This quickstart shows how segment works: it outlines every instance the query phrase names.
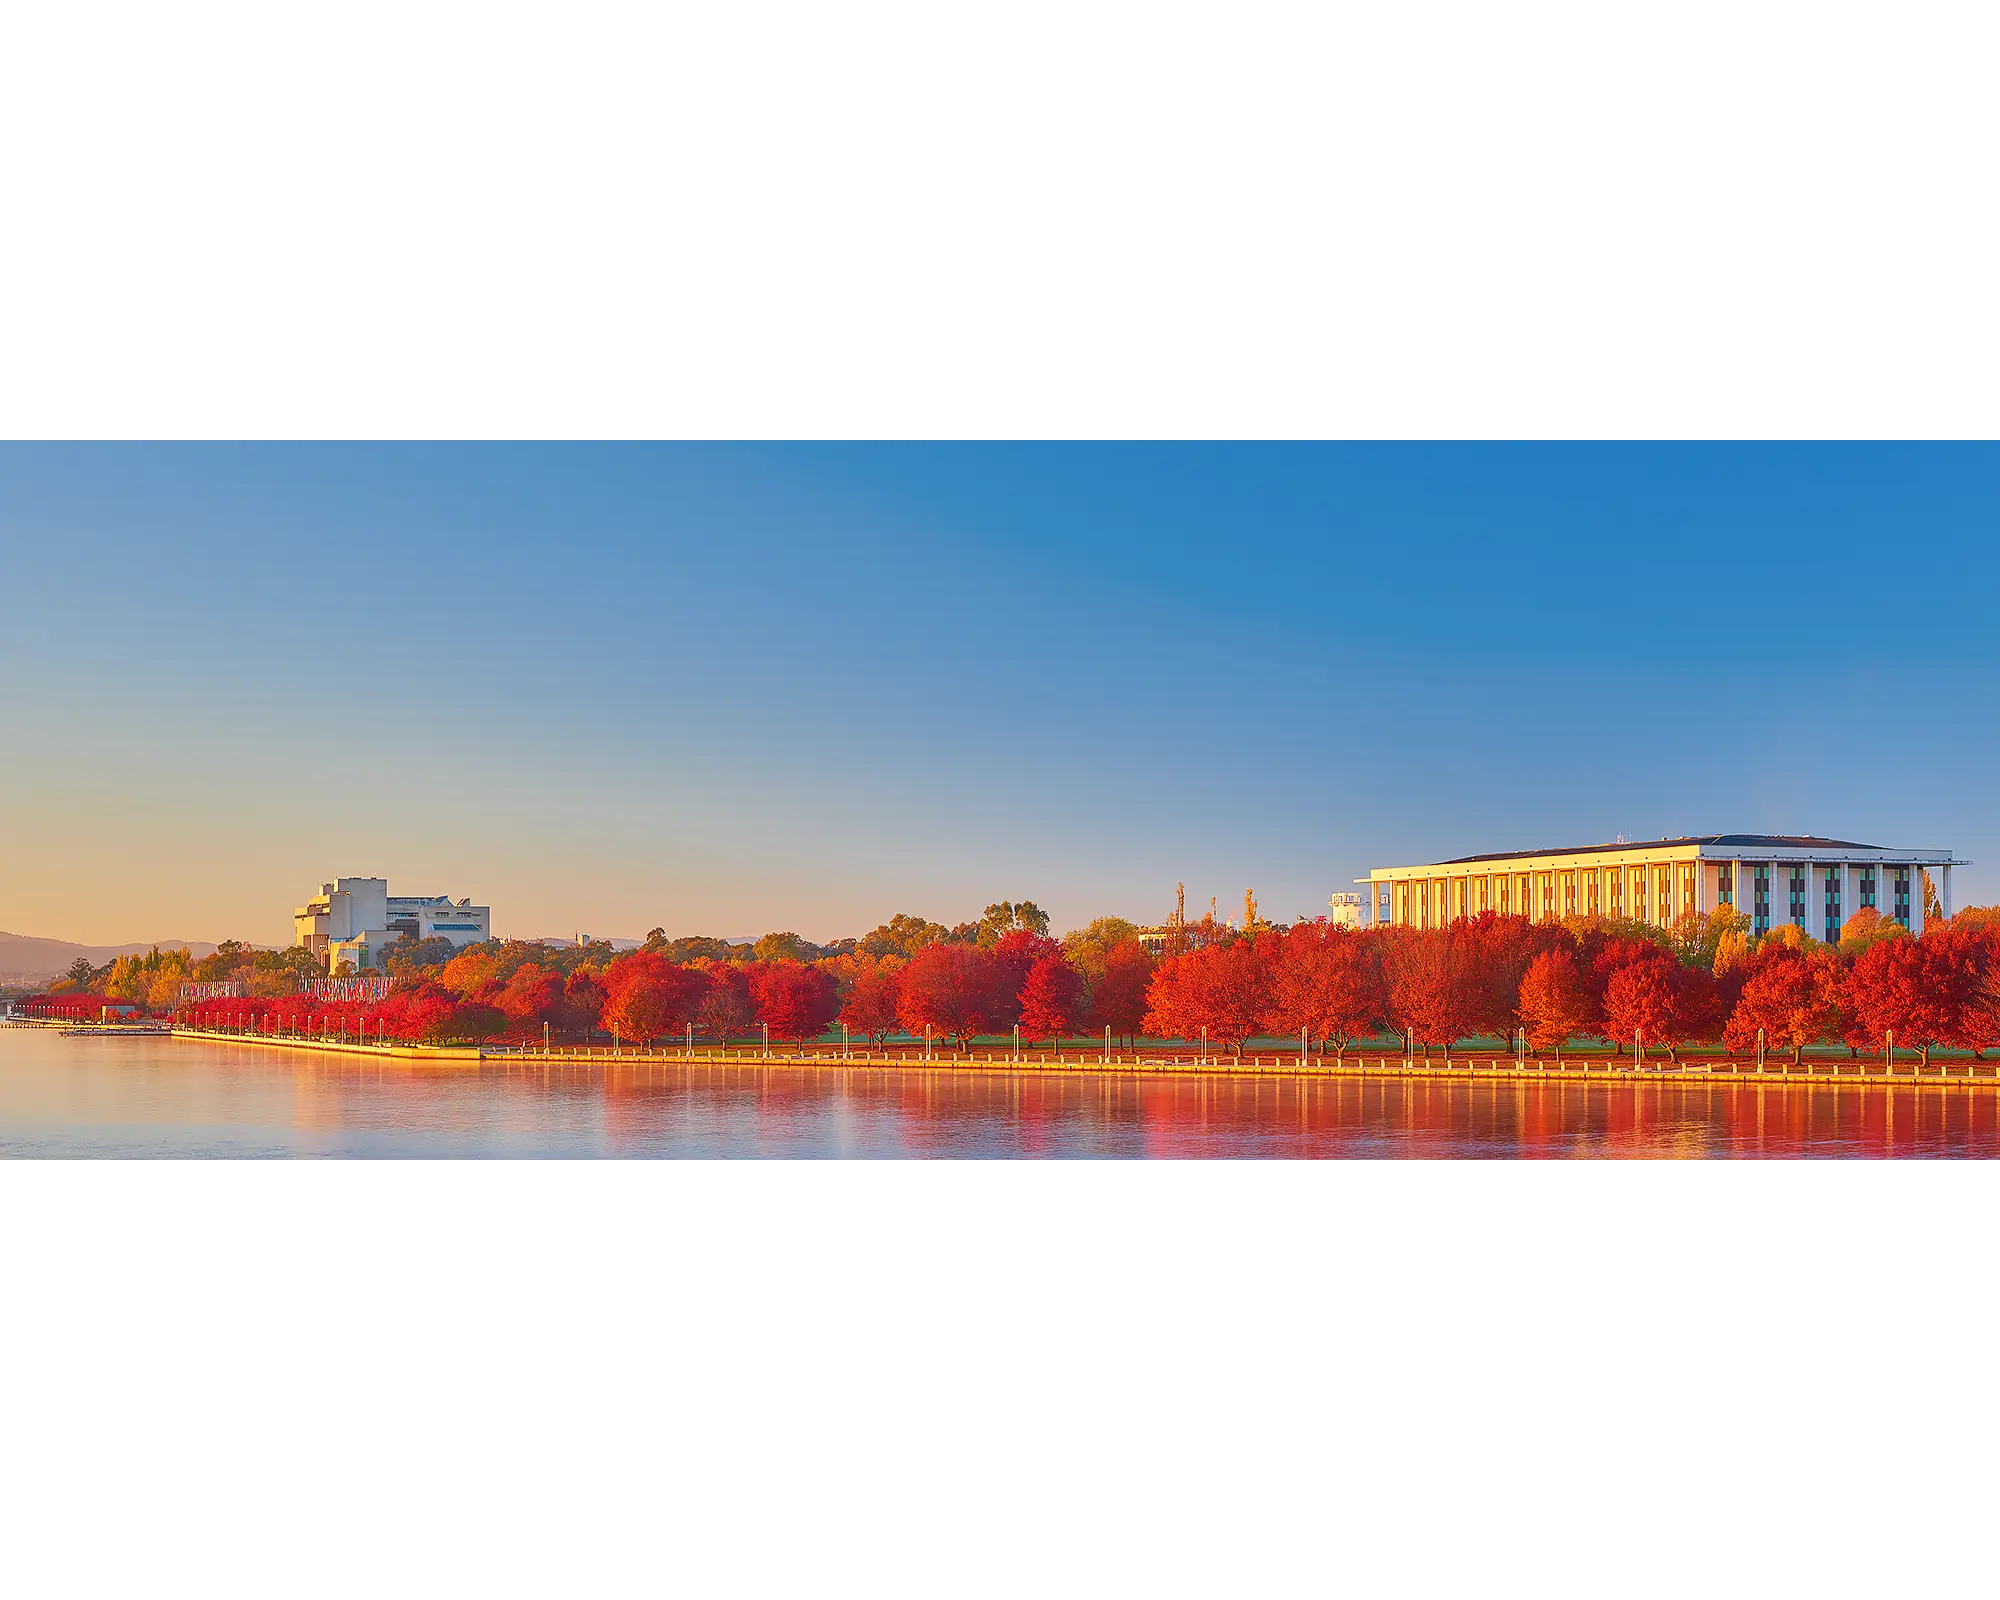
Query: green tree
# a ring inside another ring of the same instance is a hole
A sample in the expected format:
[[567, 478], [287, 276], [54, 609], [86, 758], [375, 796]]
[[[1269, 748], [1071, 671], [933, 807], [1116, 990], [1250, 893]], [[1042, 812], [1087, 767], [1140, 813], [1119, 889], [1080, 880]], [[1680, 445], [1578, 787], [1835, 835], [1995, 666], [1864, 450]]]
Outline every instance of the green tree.
[[1031, 901], [1016, 903], [1003, 901], [987, 905], [976, 928], [976, 942], [983, 947], [994, 947], [1008, 932], [1027, 931], [1046, 938], [1050, 918]]
[[1111, 951], [1120, 945], [1137, 940], [1138, 930], [1135, 924], [1119, 917], [1102, 917], [1092, 921], [1086, 928], [1067, 933], [1061, 941], [1066, 960], [1092, 984], [1102, 977]]
[[928, 945], [950, 938], [950, 931], [940, 924], [928, 921], [921, 917], [899, 912], [887, 923], [879, 926], [859, 941], [859, 953], [878, 958], [888, 956], [909, 958]]

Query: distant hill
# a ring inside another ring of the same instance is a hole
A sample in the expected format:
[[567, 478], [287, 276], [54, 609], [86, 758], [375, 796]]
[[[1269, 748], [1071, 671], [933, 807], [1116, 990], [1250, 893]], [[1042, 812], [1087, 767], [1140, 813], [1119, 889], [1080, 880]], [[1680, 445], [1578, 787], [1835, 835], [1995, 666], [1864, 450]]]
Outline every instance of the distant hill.
[[187, 948], [197, 958], [212, 954], [218, 948], [214, 943], [180, 939], [137, 942], [112, 946], [89, 946], [62, 941], [0, 932], [0, 984], [34, 984], [58, 977], [80, 956], [97, 967], [120, 955], [143, 954], [157, 945], [163, 948]]

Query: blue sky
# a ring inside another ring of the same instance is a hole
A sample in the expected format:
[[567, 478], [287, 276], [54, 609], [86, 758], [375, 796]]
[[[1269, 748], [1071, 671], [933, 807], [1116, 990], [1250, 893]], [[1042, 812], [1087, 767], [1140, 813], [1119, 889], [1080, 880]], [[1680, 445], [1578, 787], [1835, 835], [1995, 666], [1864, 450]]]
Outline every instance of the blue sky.
[[[290, 906], [330, 875], [386, 874], [395, 888], [490, 899], [501, 933], [858, 933], [902, 909], [957, 922], [997, 898], [1035, 898], [1066, 928], [1103, 912], [1155, 920], [1185, 880], [1192, 905], [1237, 906], [1247, 885], [1275, 917], [1313, 912], [1370, 866], [1493, 849], [1723, 830], [1809, 831], [1992, 858], [2000, 454], [1975, 446], [193, 446], [0, 448], [0, 681], [8, 757], [0, 765], [0, 929], [73, 939], [288, 937]], [[1961, 902], [2000, 896], [1983, 864], [1963, 873]]]

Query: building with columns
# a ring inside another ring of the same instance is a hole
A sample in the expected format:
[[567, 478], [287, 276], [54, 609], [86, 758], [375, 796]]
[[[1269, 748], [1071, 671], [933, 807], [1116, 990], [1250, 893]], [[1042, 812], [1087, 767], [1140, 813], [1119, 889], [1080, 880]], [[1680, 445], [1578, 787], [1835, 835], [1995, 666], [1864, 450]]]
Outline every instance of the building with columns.
[[1951, 867], [1964, 864], [1944, 849], [1897, 849], [1808, 836], [1728, 834], [1471, 856], [1416, 866], [1376, 868], [1364, 881], [1364, 918], [1368, 923], [1433, 927], [1490, 910], [1547, 921], [1594, 914], [1670, 926], [1680, 915], [1729, 905], [1748, 914], [1757, 934], [1790, 922], [1815, 939], [1834, 940], [1844, 920], [1863, 908], [1873, 908], [1919, 934], [1924, 924], [1920, 873], [1932, 869], [1942, 912], [1952, 914]]

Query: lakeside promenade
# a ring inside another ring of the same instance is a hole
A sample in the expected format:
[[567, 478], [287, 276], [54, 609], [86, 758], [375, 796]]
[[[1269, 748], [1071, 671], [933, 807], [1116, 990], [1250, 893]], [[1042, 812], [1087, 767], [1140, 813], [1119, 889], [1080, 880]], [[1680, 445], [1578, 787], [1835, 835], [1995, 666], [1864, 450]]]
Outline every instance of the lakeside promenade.
[[1079, 1050], [1014, 1054], [1006, 1048], [925, 1055], [921, 1046], [870, 1051], [825, 1044], [774, 1050], [704, 1046], [642, 1050], [634, 1047], [558, 1046], [547, 1049], [365, 1043], [174, 1028], [172, 1038], [260, 1050], [310, 1051], [345, 1057], [474, 1070], [486, 1063], [587, 1069], [665, 1065], [768, 1066], [831, 1072], [867, 1068], [919, 1073], [1002, 1075], [1155, 1075], [1314, 1078], [1391, 1078], [1618, 1083], [1750, 1081], [1767, 1084], [2000, 1091], [2000, 1061], [1898, 1059], [1891, 1074], [1880, 1060], [1808, 1056], [1797, 1068], [1788, 1059], [1767, 1057], [1761, 1070], [1753, 1058], [1708, 1057], [1680, 1062], [1651, 1061], [1637, 1068], [1626, 1058], [1601, 1054], [1550, 1058], [1481, 1053], [1431, 1058], [1352, 1051], [1344, 1060], [1273, 1051], [1217, 1056], [1184, 1051], [1131, 1052]]

